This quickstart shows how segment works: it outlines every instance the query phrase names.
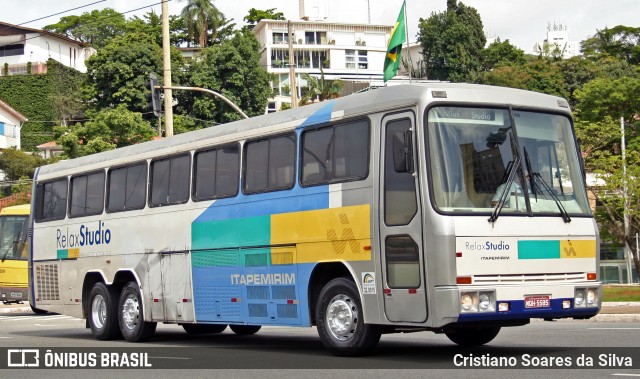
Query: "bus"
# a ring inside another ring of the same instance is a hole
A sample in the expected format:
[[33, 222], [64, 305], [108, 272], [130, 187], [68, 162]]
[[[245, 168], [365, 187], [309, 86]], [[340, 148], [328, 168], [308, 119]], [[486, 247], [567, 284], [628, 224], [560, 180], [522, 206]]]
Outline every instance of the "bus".
[[28, 301], [28, 250], [26, 244], [29, 224], [30, 204], [5, 207], [0, 210], [0, 297], [4, 305], [15, 303], [18, 304]]
[[151, 339], [158, 322], [182, 325], [187, 333], [220, 333], [228, 327], [238, 335], [254, 334], [263, 326], [315, 327], [323, 344], [336, 355], [365, 355], [376, 347], [382, 333], [422, 331], [442, 332], [457, 345], [481, 345], [492, 341], [503, 327], [522, 326], [534, 319], [591, 318], [601, 307], [598, 230], [585, 191], [585, 173], [568, 102], [562, 98], [521, 90], [478, 85], [433, 82], [391, 86], [328, 101], [230, 123], [37, 168], [33, 191], [32, 296], [38, 308], [86, 319], [93, 336], [101, 341], [121, 337], [134, 342]]

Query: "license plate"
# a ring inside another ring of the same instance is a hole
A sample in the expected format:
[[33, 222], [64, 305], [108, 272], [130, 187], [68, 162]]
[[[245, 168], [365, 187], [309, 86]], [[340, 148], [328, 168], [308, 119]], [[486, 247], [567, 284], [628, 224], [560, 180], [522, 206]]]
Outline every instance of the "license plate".
[[550, 296], [544, 295], [538, 295], [536, 296], [527, 296], [524, 300], [526, 309], [533, 308], [549, 308], [550, 306]]

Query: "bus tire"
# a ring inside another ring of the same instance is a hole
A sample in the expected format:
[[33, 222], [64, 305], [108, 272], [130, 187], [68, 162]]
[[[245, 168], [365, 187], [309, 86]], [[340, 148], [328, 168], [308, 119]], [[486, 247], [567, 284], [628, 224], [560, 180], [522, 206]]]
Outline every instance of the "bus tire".
[[143, 318], [143, 305], [139, 287], [137, 283], [132, 281], [127, 284], [122, 290], [119, 301], [118, 310], [119, 315], [118, 319], [120, 331], [125, 339], [130, 342], [144, 342], [151, 338], [155, 331], [157, 324], [156, 322], [145, 322]]
[[90, 328], [94, 337], [99, 340], [110, 340], [120, 338], [121, 334], [118, 325], [118, 314], [117, 310], [118, 292], [116, 287], [108, 286], [101, 282], [97, 282], [92, 288], [89, 297], [89, 302], [88, 319]]
[[364, 324], [363, 311], [358, 290], [354, 282], [348, 278], [340, 277], [332, 280], [325, 285], [319, 295], [316, 308], [316, 323], [319, 336], [324, 346], [334, 354], [340, 356], [356, 356], [368, 354], [376, 347], [381, 335], [380, 329], [376, 325]]
[[235, 334], [240, 335], [251, 335], [257, 333], [261, 328], [261, 326], [257, 325], [230, 325], [230, 328]]
[[501, 329], [501, 327], [480, 327], [476, 328], [452, 328], [445, 331], [446, 336], [453, 342], [460, 346], [467, 347], [480, 346], [490, 342], [495, 338]]
[[48, 313], [48, 311], [34, 307], [33, 305], [30, 305], [32, 311], [36, 314], [44, 314]]
[[210, 334], [215, 334], [223, 332], [227, 327], [227, 325], [209, 324], [181, 324], [184, 329], [189, 335]]

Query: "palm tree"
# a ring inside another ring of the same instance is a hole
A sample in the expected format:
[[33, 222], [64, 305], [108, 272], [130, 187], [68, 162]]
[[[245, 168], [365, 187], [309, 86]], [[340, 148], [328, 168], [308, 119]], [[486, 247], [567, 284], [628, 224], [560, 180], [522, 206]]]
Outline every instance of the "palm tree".
[[[209, 28], [212, 29], [214, 34], [215, 34], [223, 15], [213, 3], [213, 0], [187, 0], [187, 5], [182, 9], [181, 16], [187, 25], [188, 29], [189, 37], [195, 41], [197, 35], [199, 47], [206, 47]], [[186, 0], [178, 0], [182, 1]]]
[[321, 74], [319, 78], [317, 78], [306, 73], [302, 74], [302, 78], [306, 81], [308, 90], [301, 99], [300, 104], [302, 105], [314, 100], [316, 97], [321, 101], [332, 99], [339, 97], [343, 83], [339, 80], [326, 80], [321, 66], [320, 70]]

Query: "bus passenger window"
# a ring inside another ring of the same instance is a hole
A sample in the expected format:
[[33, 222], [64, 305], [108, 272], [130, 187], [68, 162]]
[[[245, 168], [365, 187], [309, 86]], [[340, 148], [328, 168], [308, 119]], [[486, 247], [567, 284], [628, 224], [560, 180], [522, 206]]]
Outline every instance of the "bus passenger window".
[[76, 217], [100, 214], [103, 210], [104, 196], [104, 188], [105, 178], [104, 171], [71, 178], [71, 187], [69, 213], [69, 217]]
[[117, 212], [140, 209], [144, 209], [146, 197], [147, 169], [146, 162], [131, 166], [118, 168], [109, 170], [108, 176], [107, 205], [107, 212]]
[[257, 141], [252, 141], [245, 144], [244, 176], [243, 183], [243, 192], [249, 194], [292, 188], [294, 183], [295, 161], [295, 137], [291, 135], [270, 138]]
[[36, 221], [48, 221], [64, 219], [66, 215], [68, 182], [66, 177], [63, 179], [37, 185], [36, 214]]
[[194, 179], [193, 200], [198, 201], [235, 196], [238, 192], [239, 164], [239, 149], [238, 145], [233, 145], [209, 150], [196, 152], [194, 160]]
[[305, 131], [302, 135], [302, 163], [301, 182], [303, 186], [317, 185], [350, 180], [360, 180], [368, 177], [369, 161], [369, 125], [367, 119], [354, 122]]
[[160, 160], [152, 161], [151, 166], [150, 191], [150, 197], [149, 206], [159, 206], [184, 203], [188, 201], [189, 196], [190, 174], [190, 155], [179, 156]]

